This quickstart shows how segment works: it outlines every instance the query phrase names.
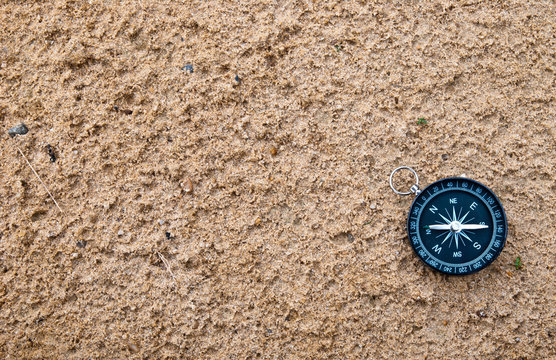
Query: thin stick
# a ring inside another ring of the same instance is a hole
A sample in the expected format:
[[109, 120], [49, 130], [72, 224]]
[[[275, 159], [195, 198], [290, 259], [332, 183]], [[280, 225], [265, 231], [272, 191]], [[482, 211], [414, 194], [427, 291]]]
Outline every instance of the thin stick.
[[174, 283], [177, 283], [177, 281], [174, 274], [173, 273], [170, 267], [170, 265], [166, 258], [158, 251], [156, 251], [156, 252], [166, 267], [167, 271], [169, 272], [172, 277], [174, 281]]
[[64, 214], [64, 213], [53, 196], [48, 189], [45, 184], [42, 180], [38, 174], [27, 159], [19, 147], [16, 144], [16, 147], [19, 152], [25, 160], [45, 189], [61, 213]]

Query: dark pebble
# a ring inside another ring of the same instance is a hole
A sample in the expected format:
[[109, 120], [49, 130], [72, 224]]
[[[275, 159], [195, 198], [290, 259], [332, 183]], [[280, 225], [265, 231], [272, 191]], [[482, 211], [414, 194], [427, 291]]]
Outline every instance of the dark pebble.
[[171, 233], [169, 232], [167, 232], [165, 233], [167, 240], [170, 240], [171, 236]]
[[182, 66], [182, 70], [188, 71], [188, 72], [192, 73], [194, 72], [193, 67], [193, 65], [189, 64], [185, 65], [183, 68]]
[[355, 239], [355, 237], [350, 233], [347, 234], [348, 240], [349, 242], [353, 242]]
[[237, 74], [235, 77], [235, 81], [239, 83], [241, 80], [239, 76]]
[[444, 160], [444, 161], [448, 160], [449, 156], [448, 154], [443, 154], [442, 156], [442, 160]]
[[134, 112], [131, 110], [127, 109], [125, 110], [121, 110], [121, 112], [127, 115], [130, 115]]
[[56, 157], [52, 148], [48, 143], [47, 145], [47, 150], [50, 157], [50, 160], [51, 162], [55, 162], [56, 161]]
[[84, 248], [86, 246], [87, 242], [88, 241], [82, 240], [81, 240], [77, 242], [77, 246], [80, 248]]
[[8, 132], [8, 133], [12, 138], [16, 136], [17, 135], [23, 135], [27, 133], [28, 133], [28, 129], [24, 123], [22, 123], [18, 125], [9, 129]]
[[119, 111], [119, 107], [118, 106], [114, 106], [113, 108], [115, 111]]

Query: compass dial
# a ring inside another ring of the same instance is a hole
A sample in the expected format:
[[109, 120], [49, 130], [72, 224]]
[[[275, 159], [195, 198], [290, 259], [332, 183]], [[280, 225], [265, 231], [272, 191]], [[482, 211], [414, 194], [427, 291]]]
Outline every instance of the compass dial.
[[464, 178], [447, 178], [431, 184], [418, 195], [412, 205], [408, 221], [408, 230], [410, 242], [417, 255], [427, 264], [437, 270], [449, 274], [463, 275], [477, 272], [492, 263], [504, 247], [507, 233], [507, 223], [504, 211], [500, 202], [490, 189], [476, 181]]

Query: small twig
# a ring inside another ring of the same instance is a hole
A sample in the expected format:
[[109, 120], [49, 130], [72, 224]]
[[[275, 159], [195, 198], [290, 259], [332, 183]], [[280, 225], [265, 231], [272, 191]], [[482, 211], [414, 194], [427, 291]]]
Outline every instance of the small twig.
[[63, 210], [62, 210], [53, 196], [48, 189], [45, 184], [42, 180], [38, 174], [32, 166], [19, 147], [16, 144], [16, 147], [19, 152], [32, 170], [51, 198], [61, 213], [64, 214]]
[[171, 269], [170, 265], [166, 258], [158, 251], [156, 251], [157, 254], [165, 266], [167, 271], [169, 272], [172, 277], [174, 281], [174, 283], [177, 283], [176, 277], [175, 276]]

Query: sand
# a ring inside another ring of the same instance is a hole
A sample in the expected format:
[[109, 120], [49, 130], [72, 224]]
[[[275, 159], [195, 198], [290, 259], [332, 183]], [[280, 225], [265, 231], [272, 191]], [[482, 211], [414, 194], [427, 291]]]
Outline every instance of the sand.
[[[551, 1], [370, 2], [356, 1], [208, 1], [120, 1], [1, 2], [0, 12], [0, 358], [11, 359], [556, 359], [555, 233], [556, 211], [555, 4]], [[510, 226], [506, 247], [498, 259], [485, 270], [466, 277], [452, 277], [429, 270], [414, 254], [406, 237], [406, 217], [413, 198], [395, 195], [387, 185], [390, 172], [403, 164], [415, 168], [423, 186], [445, 177], [464, 175], [488, 185], [503, 202]], [[59, 211], [16, 148], [20, 148], [64, 211]], [[24, 121], [30, 133], [10, 139], [7, 130]], [[521, 257], [522, 266], [516, 270], [515, 258]], [[47, 144], [56, 158], [52, 163]]]

